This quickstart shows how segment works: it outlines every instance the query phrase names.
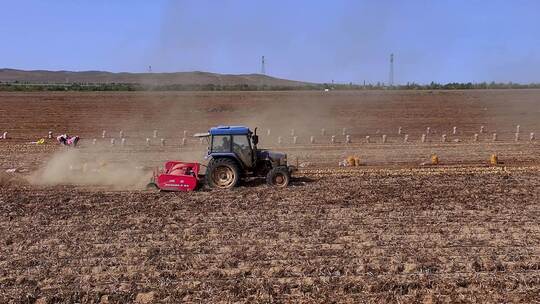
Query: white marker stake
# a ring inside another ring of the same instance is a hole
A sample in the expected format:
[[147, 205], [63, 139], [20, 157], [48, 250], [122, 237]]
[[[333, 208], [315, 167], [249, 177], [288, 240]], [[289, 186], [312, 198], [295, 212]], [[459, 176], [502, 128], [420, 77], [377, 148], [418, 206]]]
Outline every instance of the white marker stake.
[[121, 146], [123, 146], [123, 148], [126, 144], [126, 140], [127, 139], [123, 138], [121, 140]]
[[497, 133], [493, 133], [492, 138], [493, 141], [497, 141]]
[[430, 127], [427, 127], [426, 130], [426, 134], [429, 135], [430, 133]]
[[155, 130], [153, 132], [153, 138], [157, 138], [158, 132], [159, 131]]
[[535, 139], [535, 133], [530, 133], [530, 141], [534, 141]]
[[457, 133], [457, 127], [454, 126], [453, 129], [453, 135], [456, 135]]
[[269, 129], [267, 129], [267, 136], [270, 136], [271, 134], [271, 130]]
[[123, 130], [120, 130], [119, 135], [120, 138], [124, 138], [124, 134]]
[[293, 139], [293, 144], [297, 144], [297, 136], [294, 136]]
[[424, 143], [426, 142], [426, 135], [424, 134], [422, 134], [421, 138], [421, 142]]
[[102, 132], [102, 138], [106, 138], [106, 132], [104, 129]]
[[485, 132], [485, 127], [483, 126], [480, 127], [480, 132], [481, 134]]
[[516, 128], [516, 133], [520, 133], [520, 125], [517, 125]]
[[311, 136], [310, 139], [310, 143], [313, 144], [315, 143], [315, 139], [314, 136]]
[[332, 144], [336, 142], [334, 134], [332, 137], [331, 135], [331, 142]]
[[479, 134], [474, 134], [473, 142], [474, 140], [474, 142], [478, 142], [478, 140]]
[[183, 133], [183, 138], [186, 138], [187, 136], [187, 130], [184, 130]]
[[146, 138], [146, 146], [150, 146], [150, 138]]
[[402, 133], [402, 129], [401, 125], [398, 129], [398, 135], [401, 135]]
[[160, 139], [160, 144], [161, 146], [165, 146], [165, 139], [163, 138]]
[[48, 133], [48, 138], [51, 139], [53, 138], [53, 133], [54, 132], [50, 131]]
[[184, 146], [186, 145], [186, 138], [182, 138], [181, 145]]
[[445, 143], [447, 138], [446, 134], [443, 134], [442, 137], [442, 142]]
[[93, 145], [96, 145], [97, 141], [97, 139], [93, 139], [92, 142]]
[[405, 134], [404, 139], [404, 143], [408, 143], [408, 141], [409, 135], [407, 134]]
[[115, 144], [115, 138], [111, 138], [110, 142], [111, 146], [114, 146]]
[[346, 135], [345, 139], [347, 144], [348, 144], [352, 143], [350, 135]]
[[382, 143], [386, 143], [387, 141], [387, 135], [382, 135]]

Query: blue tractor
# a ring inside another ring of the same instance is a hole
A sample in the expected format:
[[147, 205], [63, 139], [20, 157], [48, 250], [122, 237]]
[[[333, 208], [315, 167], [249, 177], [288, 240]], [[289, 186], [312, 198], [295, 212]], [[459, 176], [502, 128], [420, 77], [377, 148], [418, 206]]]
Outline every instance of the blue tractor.
[[268, 184], [277, 187], [285, 187], [289, 184], [294, 167], [288, 165], [286, 154], [271, 151], [263, 149], [257, 149], [258, 137], [256, 133], [257, 129], [252, 132], [248, 127], [242, 126], [218, 126], [210, 129], [208, 133], [196, 134], [197, 137], [207, 137], [209, 145], [207, 155], [208, 164], [205, 176], [206, 183], [209, 187], [229, 189], [236, 186], [241, 179], [251, 177], [265, 177]]

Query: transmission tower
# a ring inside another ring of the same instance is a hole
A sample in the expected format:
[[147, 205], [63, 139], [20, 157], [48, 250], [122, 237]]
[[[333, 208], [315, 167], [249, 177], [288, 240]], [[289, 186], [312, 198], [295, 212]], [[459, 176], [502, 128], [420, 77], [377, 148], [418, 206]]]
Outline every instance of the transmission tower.
[[262, 56], [261, 61], [261, 74], [264, 75], [266, 74], [265, 65], [265, 56]]
[[389, 85], [391, 88], [394, 84], [394, 54], [390, 54], [390, 63], [389, 80]]

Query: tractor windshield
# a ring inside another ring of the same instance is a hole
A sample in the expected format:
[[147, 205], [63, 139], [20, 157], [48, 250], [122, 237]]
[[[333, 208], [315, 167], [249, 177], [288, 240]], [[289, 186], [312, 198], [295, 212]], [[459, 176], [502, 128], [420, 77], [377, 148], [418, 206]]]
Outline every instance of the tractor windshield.
[[214, 152], [231, 152], [231, 140], [230, 135], [214, 135], [212, 141], [212, 147], [211, 151]]
[[229, 153], [233, 152], [236, 156], [246, 167], [251, 168], [253, 164], [254, 157], [250, 141], [250, 137], [247, 135], [213, 135], [212, 138], [211, 149], [210, 153]]

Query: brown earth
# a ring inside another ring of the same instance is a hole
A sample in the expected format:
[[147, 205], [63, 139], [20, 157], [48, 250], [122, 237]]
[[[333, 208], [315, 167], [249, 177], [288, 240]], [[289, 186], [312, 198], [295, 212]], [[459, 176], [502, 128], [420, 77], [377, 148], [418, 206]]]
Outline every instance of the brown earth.
[[[540, 159], [537, 140], [529, 141], [529, 133], [540, 131], [540, 90], [504, 90], [500, 91], [370, 92], [150, 93], [0, 93], [0, 132], [8, 131], [8, 139], [0, 141], [0, 303], [111, 302], [292, 302], [540, 302]], [[208, 190], [190, 193], [158, 193], [141, 190], [135, 175], [145, 176], [147, 167], [157, 166], [166, 159], [199, 159], [206, 148], [191, 138], [186, 146], [179, 145], [185, 129], [190, 135], [217, 124], [245, 124], [259, 127], [262, 145], [289, 153], [289, 161], [303, 166], [288, 189], [271, 189], [255, 179], [231, 191]], [[81, 135], [81, 149], [65, 152], [49, 140], [43, 146], [29, 143], [47, 135], [48, 130]], [[337, 168], [338, 162], [350, 155], [358, 155], [365, 166], [354, 168]], [[92, 176], [77, 167], [84, 163], [112, 168]], [[127, 145], [110, 146], [110, 139], [123, 129]], [[439, 154], [441, 166], [421, 166], [433, 153]], [[488, 166], [489, 156], [496, 152], [504, 165]], [[429, 125], [431, 133], [423, 144], [419, 139]], [[520, 124], [520, 141], [514, 142], [516, 125]], [[344, 144], [343, 127], [353, 143]], [[296, 146], [292, 143], [291, 128], [298, 137]], [[473, 140], [483, 125], [486, 133]], [[388, 143], [381, 143], [382, 134], [388, 135]], [[409, 134], [409, 143], [403, 142], [404, 133]], [[164, 148], [159, 143], [159, 138], [167, 139]], [[441, 142], [441, 134], [447, 134], [447, 142]], [[315, 144], [309, 144], [309, 136], [315, 136]], [[490, 140], [496, 130], [498, 141]], [[334, 134], [338, 143], [329, 143]]]

